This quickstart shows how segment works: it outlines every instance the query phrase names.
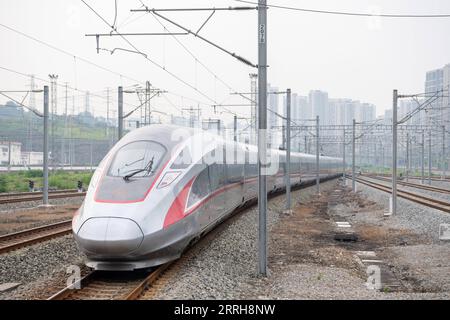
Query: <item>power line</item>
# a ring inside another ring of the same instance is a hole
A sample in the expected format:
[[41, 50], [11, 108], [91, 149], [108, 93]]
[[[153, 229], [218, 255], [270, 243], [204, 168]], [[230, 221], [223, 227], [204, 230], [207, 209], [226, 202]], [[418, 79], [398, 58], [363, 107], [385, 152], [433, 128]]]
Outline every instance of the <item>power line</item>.
[[[211, 98], [193, 85], [184, 80], [163, 66], [151, 59], [144, 53], [140, 50], [124, 36], [119, 32], [113, 28], [111, 29], [116, 33], [135, 50], [142, 55], [147, 60], [151, 63], [167, 73], [180, 82], [189, 87], [207, 99], [215, 103], [216, 101], [215, 100]], [[81, 0], [89, 9], [107, 25], [111, 28], [111, 27], [107, 21], [94, 9], [84, 0]]]
[[[193, 52], [174, 35], [172, 35], [172, 36], [177, 43], [190, 55], [194, 58], [196, 62], [198, 62], [201, 66], [218, 80], [226, 87], [231, 91], [235, 91], [232, 87], [218, 76], [208, 67], [199, 59], [195, 55]], [[163, 28], [169, 32], [171, 32], [160, 20], [157, 16], [153, 15], [152, 15], [154, 18]]]
[[[369, 17], [395, 18], [449, 18], [450, 14], [416, 14], [418, 15], [412, 14], [373, 14], [360, 12], [340, 11], [320, 10], [304, 8], [286, 6], [278, 5], [266, 5], [267, 7], [295, 11], [323, 14], [340, 15], [348, 16]], [[238, 2], [250, 4], [258, 4], [257, 2], [242, 0], [233, 0]]]
[[127, 79], [131, 81], [144, 84], [144, 83], [138, 80], [115, 71], [99, 65], [87, 59], [78, 56], [72, 53], [43, 41], [32, 36], [24, 33], [18, 30], [8, 26], [1, 23], [0, 22], [0, 26], [11, 31], [21, 35], [25, 37], [41, 44], [47, 47], [59, 52], [63, 54], [80, 60], [88, 64], [96, 67], [102, 70], [119, 76]]

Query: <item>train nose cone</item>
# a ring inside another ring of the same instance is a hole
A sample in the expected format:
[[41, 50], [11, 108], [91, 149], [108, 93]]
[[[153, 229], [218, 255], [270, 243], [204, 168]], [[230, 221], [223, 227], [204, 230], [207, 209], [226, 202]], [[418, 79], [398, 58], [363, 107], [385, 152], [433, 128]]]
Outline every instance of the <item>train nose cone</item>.
[[77, 239], [80, 246], [85, 250], [97, 255], [104, 256], [109, 256], [122, 255], [130, 253], [138, 248], [143, 240], [144, 235], [137, 223], [130, 219], [124, 218], [106, 217], [104, 218], [91, 218], [86, 221], [79, 230], [77, 234]]

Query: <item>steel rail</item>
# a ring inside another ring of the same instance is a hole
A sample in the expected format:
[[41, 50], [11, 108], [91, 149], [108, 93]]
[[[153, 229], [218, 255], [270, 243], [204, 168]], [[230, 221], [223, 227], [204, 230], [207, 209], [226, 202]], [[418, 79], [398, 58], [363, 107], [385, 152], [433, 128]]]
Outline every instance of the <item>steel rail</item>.
[[173, 262], [170, 262], [154, 268], [150, 273], [144, 275], [133, 272], [121, 273], [115, 272], [109, 273], [98, 271], [92, 271], [75, 283], [64, 288], [47, 299], [48, 300], [80, 300], [97, 298], [97, 299], [120, 300], [136, 300], [142, 295], [144, 291], [148, 290], [151, 286]]
[[[4, 193], [0, 193], [0, 198], [11, 197], [25, 196], [38, 195], [42, 195], [42, 191], [37, 191], [33, 192], [24, 192]], [[49, 191], [50, 194], [55, 193], [53, 194], [60, 193], [72, 193], [77, 192], [77, 189], [68, 189], [64, 190], [55, 190]]]
[[0, 254], [8, 252], [37, 243], [68, 234], [72, 231], [71, 224], [72, 220], [66, 220], [64, 221], [55, 223], [43, 226], [33, 228], [8, 234], [0, 236]]
[[[433, 208], [439, 210], [450, 213], [450, 202], [448, 202], [424, 196], [414, 193], [398, 189], [397, 188], [398, 192], [397, 195], [402, 198]], [[360, 178], [354, 179], [358, 182], [374, 188], [391, 194], [391, 187], [378, 183]]]
[[[448, 194], [450, 194], [450, 189], [439, 188], [437, 187], [427, 185], [423, 185], [409, 182], [401, 181], [397, 181], [398, 184], [406, 186], [430, 191]], [[391, 179], [383, 177], [367, 176], [367, 178], [374, 179], [382, 181], [390, 182], [392, 180]]]
[[[1, 199], [0, 200], [0, 204], [6, 204], [23, 202], [38, 201], [42, 200], [42, 195], [38, 195], [34, 196], [14, 197], [11, 198]], [[73, 193], [54, 193], [49, 195], [49, 199], [59, 199], [64, 198], [81, 197], [86, 195], [86, 192], [75, 192]]]

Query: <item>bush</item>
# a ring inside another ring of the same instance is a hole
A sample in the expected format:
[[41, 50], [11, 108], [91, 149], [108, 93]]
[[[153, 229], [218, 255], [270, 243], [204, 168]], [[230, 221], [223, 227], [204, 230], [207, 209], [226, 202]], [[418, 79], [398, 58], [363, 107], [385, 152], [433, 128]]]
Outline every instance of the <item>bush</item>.
[[6, 177], [4, 175], [0, 175], [0, 192], [6, 192], [7, 190], [6, 181]]
[[43, 172], [42, 170], [38, 170], [34, 169], [35, 170], [30, 170], [26, 171], [25, 177], [26, 176], [28, 178], [42, 178], [43, 176]]

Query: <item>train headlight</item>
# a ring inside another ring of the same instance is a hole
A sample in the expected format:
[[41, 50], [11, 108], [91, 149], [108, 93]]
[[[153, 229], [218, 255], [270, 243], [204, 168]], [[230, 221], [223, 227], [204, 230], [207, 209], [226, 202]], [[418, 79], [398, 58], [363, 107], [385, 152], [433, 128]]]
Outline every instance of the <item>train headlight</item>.
[[157, 187], [158, 189], [163, 188], [169, 185], [175, 180], [177, 179], [181, 172], [169, 171], [171, 172], [167, 172], [163, 177]]

